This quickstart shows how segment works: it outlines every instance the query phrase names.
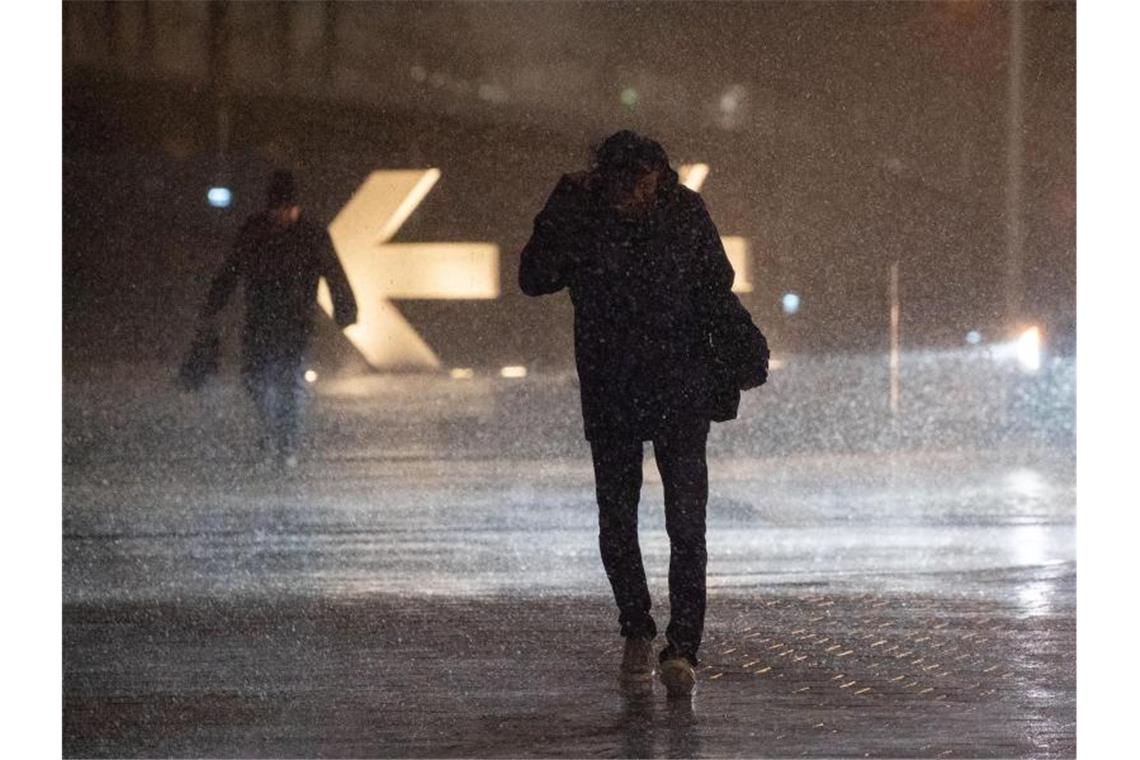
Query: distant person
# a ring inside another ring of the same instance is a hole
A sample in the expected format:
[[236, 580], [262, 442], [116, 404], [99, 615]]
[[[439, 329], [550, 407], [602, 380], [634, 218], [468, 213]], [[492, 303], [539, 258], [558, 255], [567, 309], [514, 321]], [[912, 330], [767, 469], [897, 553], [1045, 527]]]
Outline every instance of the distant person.
[[[708, 494], [706, 444], [710, 421], [735, 418], [740, 390], [766, 382], [768, 353], [766, 341], [730, 288], [735, 275], [700, 195], [682, 186], [658, 142], [625, 130], [612, 135], [599, 147], [591, 170], [563, 176], [535, 221], [533, 234], [521, 255], [519, 282], [523, 292], [534, 297], [568, 288], [575, 312], [575, 350], [585, 432], [592, 449], [599, 514], [601, 558], [615, 597], [625, 644], [619, 679], [627, 686], [650, 684], [656, 664], [670, 697], [690, 695], [694, 687], [706, 607], [706, 506]], [[670, 619], [664, 648], [653, 658], [653, 642], [657, 631], [638, 542], [637, 523], [644, 441], [651, 441], [664, 487], [666, 527], [671, 547], [669, 570]]]
[[263, 429], [260, 445], [263, 454], [282, 468], [296, 467], [298, 406], [302, 388], [302, 359], [310, 337], [319, 279], [323, 276], [329, 287], [334, 307], [334, 320], [341, 329], [356, 322], [357, 310], [352, 291], [325, 228], [304, 219], [297, 201], [294, 175], [283, 170], [273, 173], [268, 185], [266, 210], [249, 217], [239, 231], [232, 251], [213, 280], [202, 314], [199, 335], [217, 336], [217, 318], [239, 281], [245, 288], [245, 316], [242, 337], [242, 379], [256, 406]]

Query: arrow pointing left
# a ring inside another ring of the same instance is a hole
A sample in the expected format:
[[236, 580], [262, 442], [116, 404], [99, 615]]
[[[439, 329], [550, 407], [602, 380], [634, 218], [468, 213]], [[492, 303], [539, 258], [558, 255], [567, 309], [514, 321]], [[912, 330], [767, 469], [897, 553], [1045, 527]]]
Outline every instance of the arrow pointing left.
[[[442, 174], [436, 169], [421, 170], [373, 171], [327, 228], [358, 302], [358, 321], [344, 332], [372, 368], [440, 368], [440, 359], [392, 304], [390, 298], [429, 299], [492, 299], [499, 296], [499, 246], [480, 242], [441, 242], [392, 244], [388, 242], [423, 200]], [[332, 301], [326, 285], [322, 280], [317, 298], [327, 314], [332, 314]]]

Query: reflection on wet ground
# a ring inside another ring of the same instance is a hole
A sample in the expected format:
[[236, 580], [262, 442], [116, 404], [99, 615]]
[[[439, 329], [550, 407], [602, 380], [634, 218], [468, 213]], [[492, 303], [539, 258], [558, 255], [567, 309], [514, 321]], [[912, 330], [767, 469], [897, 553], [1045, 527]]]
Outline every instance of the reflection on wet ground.
[[[65, 748], [69, 756], [552, 756], [695, 757], [699, 756], [1068, 757], [1075, 749], [1073, 574], [1070, 566], [946, 579], [955, 592], [937, 597], [890, 593], [834, 593], [826, 587], [776, 587], [713, 595], [697, 693], [691, 701], [669, 702], [658, 684], [648, 699], [623, 696], [615, 679], [620, 651], [608, 599], [512, 596], [458, 598], [383, 596], [350, 600], [282, 598], [87, 604], [70, 605], [65, 612]], [[980, 583], [1014, 587], [1026, 582], [1050, 587], [1051, 608], [1028, 616], [1016, 601], [979, 601], [968, 589]]]
[[[288, 479], [214, 463], [132, 461], [70, 470], [64, 482], [64, 592], [66, 601], [243, 593], [346, 595], [381, 593], [487, 594], [500, 591], [606, 594], [605, 578], [598, 570], [592, 474], [588, 460], [565, 457], [540, 460], [386, 461], [308, 460]], [[1073, 465], [1064, 455], [1046, 451], [997, 454], [918, 452], [891, 455], [803, 456], [761, 459], [713, 458], [708, 526], [710, 587], [727, 589], [783, 582], [843, 584], [867, 589], [938, 591], [947, 573], [1072, 562], [1075, 557]], [[642, 546], [651, 580], [664, 581], [668, 554], [659, 477], [648, 453], [641, 511]], [[1030, 496], [1010, 473], [1033, 472], [1037, 485]]]
[[[732, 446], [713, 445], [710, 464], [709, 549], [710, 604], [698, 691], [691, 703], [669, 704], [659, 687], [648, 699], [626, 699], [615, 684], [620, 642], [597, 550], [592, 474], [585, 450], [499, 457], [492, 442], [456, 444], [379, 423], [365, 439], [326, 433], [344, 420], [316, 417], [314, 427], [327, 430], [297, 471], [284, 478], [252, 465], [242, 448], [249, 430], [227, 424], [236, 407], [222, 403], [193, 436], [187, 409], [159, 406], [171, 418], [159, 426], [137, 406], [93, 408], [77, 402], [66, 418], [64, 489], [64, 745], [68, 756], [555, 756], [1068, 757], [1075, 752], [1075, 572], [1073, 452], [1046, 448], [936, 449], [748, 456]], [[667, 560], [660, 481], [647, 449], [640, 532], [659, 624], [667, 613]], [[369, 428], [372, 413], [363, 405], [350, 424]]]

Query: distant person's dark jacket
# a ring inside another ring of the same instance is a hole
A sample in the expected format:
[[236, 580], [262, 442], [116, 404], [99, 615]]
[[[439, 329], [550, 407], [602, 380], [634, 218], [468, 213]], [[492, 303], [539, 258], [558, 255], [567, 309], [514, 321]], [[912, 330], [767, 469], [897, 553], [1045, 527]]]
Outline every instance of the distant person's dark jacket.
[[325, 278], [332, 296], [335, 322], [342, 328], [356, 321], [357, 306], [344, 271], [334, 251], [327, 230], [303, 219], [289, 226], [276, 226], [266, 211], [248, 218], [239, 232], [233, 250], [213, 280], [203, 314], [209, 318], [223, 308], [233, 290], [240, 282], [245, 287], [245, 311], [242, 338], [243, 366], [246, 371], [254, 371], [268, 362], [277, 360], [300, 361], [312, 329], [319, 278]]
[[522, 252], [518, 282], [523, 292], [534, 297], [568, 287], [575, 311], [575, 349], [586, 438], [633, 437], [646, 441], [675, 426], [698, 425], [735, 417], [740, 389], [764, 383], [767, 370], [767, 346], [747, 311], [731, 291], [734, 274], [715, 227], [699, 195], [679, 184], [673, 171], [662, 182], [655, 208], [645, 218], [627, 221], [606, 207], [592, 187], [588, 173], [564, 176], [535, 220], [533, 235]]

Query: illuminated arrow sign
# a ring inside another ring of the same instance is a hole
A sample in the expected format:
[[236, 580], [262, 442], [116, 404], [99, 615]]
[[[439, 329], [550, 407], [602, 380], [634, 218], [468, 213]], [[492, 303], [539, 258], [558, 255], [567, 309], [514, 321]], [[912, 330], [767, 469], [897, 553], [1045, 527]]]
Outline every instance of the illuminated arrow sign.
[[[732, 289], [735, 292], [752, 292], [753, 284], [750, 279], [751, 272], [748, 241], [742, 237], [736, 236], [722, 236], [721, 240], [730, 263], [735, 273]], [[703, 163], [680, 165], [678, 172], [680, 182], [694, 192], [699, 192], [709, 172], [709, 166]]]
[[[499, 296], [499, 248], [495, 244], [462, 242], [388, 243], [442, 175], [438, 169], [372, 172], [327, 228], [358, 303], [358, 321], [344, 332], [372, 368], [439, 368], [442, 364], [437, 356], [388, 299], [492, 299]], [[321, 307], [332, 316], [332, 301], [323, 279], [317, 296]]]

